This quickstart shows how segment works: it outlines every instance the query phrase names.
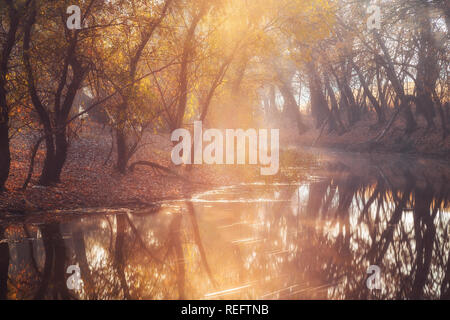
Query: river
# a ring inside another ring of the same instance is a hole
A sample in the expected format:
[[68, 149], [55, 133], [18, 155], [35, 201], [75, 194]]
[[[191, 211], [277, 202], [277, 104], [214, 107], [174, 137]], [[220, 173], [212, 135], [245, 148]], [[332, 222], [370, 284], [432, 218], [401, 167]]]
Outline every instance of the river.
[[[2, 221], [0, 225], [0, 277], [2, 294], [11, 299], [252, 299], [397, 299], [420, 298], [431, 299], [450, 298], [450, 209], [449, 166], [447, 162], [390, 155], [368, 156], [353, 154], [314, 151], [315, 165], [282, 167], [284, 173], [290, 173], [291, 179], [272, 181], [257, 180], [240, 184], [229, 185], [191, 194], [182, 199], [162, 201], [151, 208], [137, 209], [128, 208], [79, 210], [81, 214], [71, 214], [63, 219]], [[380, 272], [371, 275], [369, 266]], [[368, 277], [378, 281], [368, 283]], [[67, 267], [74, 266], [68, 274]]]

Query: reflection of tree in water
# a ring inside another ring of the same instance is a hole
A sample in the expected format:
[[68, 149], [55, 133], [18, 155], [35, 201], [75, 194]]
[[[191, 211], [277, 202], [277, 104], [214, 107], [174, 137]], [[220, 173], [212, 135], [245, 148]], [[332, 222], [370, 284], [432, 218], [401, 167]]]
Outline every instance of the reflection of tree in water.
[[[309, 189], [309, 199], [304, 217], [314, 219], [313, 227], [302, 233], [308, 240], [314, 255], [301, 255], [307, 262], [303, 270], [298, 270], [300, 274], [304, 272], [322, 270], [322, 279], [329, 283], [339, 281], [338, 285], [330, 286], [326, 295], [331, 298], [448, 298], [449, 290], [449, 225], [448, 212], [444, 214], [443, 209], [448, 207], [448, 192], [447, 179], [442, 179], [440, 183], [431, 184], [427, 176], [421, 176], [416, 172], [414, 177], [409, 169], [398, 167], [396, 175], [388, 175], [400, 178], [395, 181], [388, 180], [380, 168], [379, 175], [361, 176], [341, 168], [341, 175], [334, 175], [333, 179], [312, 184]], [[383, 289], [379, 292], [370, 292], [365, 285], [367, 267], [373, 264], [379, 265], [382, 271]], [[328, 197], [335, 192], [335, 205], [330, 207]]]
[[[2, 300], [6, 299], [7, 295], [7, 281], [8, 277], [9, 257], [9, 246], [7, 242], [3, 242], [5, 243], [0, 243], [0, 299]], [[0, 239], [4, 239], [5, 235], [4, 229], [1, 225], [0, 228]]]
[[51, 223], [43, 226], [41, 230], [45, 251], [45, 262], [42, 274], [42, 278], [38, 287], [35, 297], [35, 299], [42, 299], [49, 297], [53, 299], [71, 299], [72, 296], [67, 287], [66, 282], [66, 270], [65, 266], [66, 256], [66, 248], [60, 232], [60, 223]]
[[[0, 228], [0, 237], [8, 239], [34, 239], [16, 243], [8, 241], [0, 243], [0, 298], [7, 297], [5, 280], [8, 276], [9, 298], [49, 298], [130, 299], [143, 298], [154, 299], [205, 298], [313, 298], [359, 299], [370, 298], [450, 298], [449, 236], [450, 232], [448, 179], [442, 170], [427, 171], [417, 164], [407, 166], [403, 161], [396, 166], [363, 166], [364, 171], [344, 161], [323, 167], [318, 179], [305, 180], [297, 185], [252, 186], [234, 191], [233, 198], [272, 199], [277, 201], [219, 203], [209, 206], [194, 201], [161, 208], [157, 213], [132, 211], [36, 226], [23, 224]], [[80, 293], [66, 288], [67, 266], [79, 264], [83, 283]], [[375, 264], [381, 267], [382, 290], [370, 290], [366, 287], [367, 267]]]

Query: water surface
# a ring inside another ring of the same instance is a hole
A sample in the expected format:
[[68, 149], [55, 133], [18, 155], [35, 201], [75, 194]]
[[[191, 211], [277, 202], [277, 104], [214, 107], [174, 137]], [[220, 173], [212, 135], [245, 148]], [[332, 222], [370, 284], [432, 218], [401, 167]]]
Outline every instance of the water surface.
[[[159, 203], [155, 208], [141, 209], [95, 210], [90, 214], [72, 215], [60, 220], [40, 221], [0, 220], [0, 295], [9, 299], [322, 299], [403, 299], [407, 298], [450, 299], [450, 243], [449, 166], [441, 161], [417, 160], [391, 156], [364, 157], [353, 154], [316, 153], [317, 163], [313, 166], [287, 166], [282, 169], [284, 174], [295, 178], [253, 182], [215, 188], [206, 192], [189, 194], [183, 199]], [[380, 289], [369, 289], [366, 284], [367, 270], [372, 264], [380, 267]], [[71, 290], [67, 287], [69, 265], [79, 265], [81, 280], [79, 289]]]

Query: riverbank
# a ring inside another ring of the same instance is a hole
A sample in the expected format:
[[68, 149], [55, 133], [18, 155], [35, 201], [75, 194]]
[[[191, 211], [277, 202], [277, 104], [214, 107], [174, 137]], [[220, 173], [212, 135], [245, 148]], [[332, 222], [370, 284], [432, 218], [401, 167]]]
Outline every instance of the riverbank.
[[[44, 147], [38, 152], [33, 176], [28, 187], [25, 191], [21, 189], [28, 171], [31, 143], [26, 136], [15, 137], [12, 141], [12, 162], [10, 175], [6, 185], [8, 191], [0, 195], [0, 211], [27, 211], [65, 209], [88, 207], [116, 207], [148, 204], [161, 199], [179, 198], [186, 187], [184, 182], [154, 169], [145, 167], [139, 167], [123, 176], [114, 169], [115, 150], [111, 151], [111, 137], [108, 130], [94, 124], [89, 124], [71, 143], [66, 164], [62, 173], [60, 184], [48, 187], [38, 186], [38, 181], [42, 166], [44, 155]], [[141, 149], [132, 160], [139, 159], [150, 160], [164, 166], [170, 166], [170, 159], [163, 148], [166, 144], [160, 136], [154, 135], [146, 140], [147, 147]], [[193, 187], [198, 187], [200, 182], [211, 181], [203, 172], [196, 172]]]
[[[28, 171], [31, 146], [33, 142], [29, 135], [16, 136], [12, 141], [12, 158], [11, 173], [6, 185], [8, 191], [0, 195], [0, 211], [23, 213], [34, 211], [59, 210], [70, 210], [78, 208], [113, 208], [147, 206], [161, 200], [180, 199], [194, 192], [218, 186], [260, 181], [288, 180], [296, 177], [289, 177], [284, 173], [271, 177], [262, 178], [259, 174], [259, 166], [192, 166], [188, 171], [186, 167], [175, 167], [170, 160], [171, 144], [168, 134], [150, 134], [143, 139], [142, 147], [130, 162], [145, 160], [159, 164], [179, 174], [175, 176], [150, 167], [141, 166], [123, 176], [114, 169], [115, 149], [111, 150], [112, 139], [109, 130], [93, 123], [85, 125], [76, 138], [72, 140], [67, 161], [59, 184], [48, 187], [39, 186], [37, 182], [41, 171], [45, 149], [41, 148], [38, 152], [33, 176], [27, 189], [21, 189]], [[442, 139], [440, 131], [425, 133], [421, 127], [409, 137], [404, 136], [400, 126], [395, 126], [387, 136], [377, 145], [365, 143], [376, 136], [379, 131], [360, 120], [353, 130], [340, 135], [323, 132], [320, 136], [320, 130], [312, 129], [299, 137], [292, 129], [281, 129], [281, 142], [280, 167], [301, 167], [308, 168], [315, 165], [314, 152], [301, 152], [301, 146], [362, 153], [399, 153], [417, 157], [427, 156], [446, 160], [450, 159], [450, 138]], [[289, 152], [285, 151], [287, 146], [294, 146]]]
[[[29, 169], [30, 150], [34, 140], [27, 134], [12, 139], [12, 162], [10, 174], [6, 187], [8, 191], [0, 194], [0, 212], [15, 212], [19, 214], [35, 211], [68, 210], [80, 208], [114, 208], [148, 206], [158, 201], [184, 198], [195, 192], [213, 187], [255, 181], [259, 174], [259, 166], [195, 166], [189, 167], [172, 165], [171, 156], [172, 145], [168, 134], [149, 134], [143, 138], [142, 146], [129, 162], [131, 164], [137, 161], [148, 161], [170, 169], [175, 175], [147, 166], [138, 166], [132, 171], [120, 175], [115, 168], [115, 148], [111, 150], [112, 139], [109, 130], [94, 123], [88, 123], [71, 142], [67, 159], [60, 181], [57, 185], [46, 187], [38, 185], [39, 175], [42, 169], [45, 150], [42, 145], [37, 155], [33, 176], [26, 190], [21, 190]], [[287, 154], [288, 162], [294, 162], [297, 156]]]
[[285, 139], [291, 144], [307, 147], [315, 147], [332, 149], [351, 152], [368, 153], [396, 153], [450, 160], [450, 135], [443, 139], [442, 129], [438, 128], [427, 131], [425, 123], [419, 121], [417, 129], [409, 135], [405, 135], [404, 131], [405, 125], [402, 119], [398, 119], [393, 126], [379, 142], [375, 143], [372, 142], [378, 135], [382, 131], [383, 127], [374, 125], [374, 119], [365, 119], [358, 122], [348, 131], [340, 135], [335, 132], [328, 133], [327, 130], [314, 129], [312, 123], [309, 124], [310, 129], [305, 133], [301, 135], [285, 134]]

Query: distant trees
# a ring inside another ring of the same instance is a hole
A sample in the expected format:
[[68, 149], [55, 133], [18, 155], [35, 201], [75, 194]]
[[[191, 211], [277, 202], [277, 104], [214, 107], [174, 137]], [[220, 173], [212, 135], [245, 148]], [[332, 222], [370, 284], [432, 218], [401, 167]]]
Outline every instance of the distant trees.
[[[400, 114], [405, 124], [405, 135], [417, 131], [419, 118], [423, 118], [427, 124], [426, 129], [433, 131], [440, 130], [444, 139], [448, 134], [448, 59], [449, 42], [448, 31], [448, 6], [442, 1], [382, 1], [378, 4], [382, 13], [381, 30], [368, 30], [366, 22], [369, 17], [365, 10], [370, 1], [355, 2], [341, 0], [309, 17], [306, 30], [312, 26], [317, 27], [307, 35], [316, 35], [310, 39], [302, 33], [299, 23], [294, 23], [290, 20], [283, 24], [283, 32], [276, 35], [278, 39], [287, 39], [283, 42], [277, 41], [284, 50], [289, 50], [282, 58], [294, 61], [304, 85], [309, 88], [308, 93], [310, 111], [316, 127], [327, 126], [329, 132], [335, 131], [339, 133], [353, 129], [356, 123], [376, 116], [376, 121], [372, 127], [380, 130], [375, 140], [380, 141], [387, 133]], [[283, 97], [285, 106], [289, 98], [285, 96], [286, 89], [280, 86], [279, 91]], [[323, 26], [315, 21], [318, 17], [327, 22]]]
[[[367, 17], [364, 7], [345, 1], [340, 1], [340, 13], [336, 14], [336, 24], [330, 37], [316, 46], [315, 59], [320, 61], [319, 66], [325, 78], [335, 80], [329, 82], [328, 92], [336, 91], [339, 98], [339, 113], [347, 114], [347, 124], [348, 130], [365, 115], [372, 111], [376, 114], [378, 126], [383, 125], [378, 139], [387, 132], [400, 113], [406, 122], [405, 133], [410, 134], [418, 129], [418, 117], [422, 116], [426, 121], [428, 129], [436, 129], [435, 117], [439, 114], [442, 133], [444, 138], [447, 136], [447, 122], [446, 111], [443, 107], [448, 100], [448, 75], [445, 71], [448, 64], [448, 29], [446, 33], [443, 21], [447, 18], [441, 2], [413, 1], [398, 1], [380, 2], [383, 18], [380, 30], [367, 31], [364, 23]], [[336, 100], [331, 97], [329, 109], [336, 109]], [[324, 112], [312, 115], [319, 121]], [[388, 122], [386, 117], [389, 110], [394, 110]], [[311, 82], [309, 90], [314, 91], [314, 87]], [[311, 92], [311, 103], [315, 100]]]

